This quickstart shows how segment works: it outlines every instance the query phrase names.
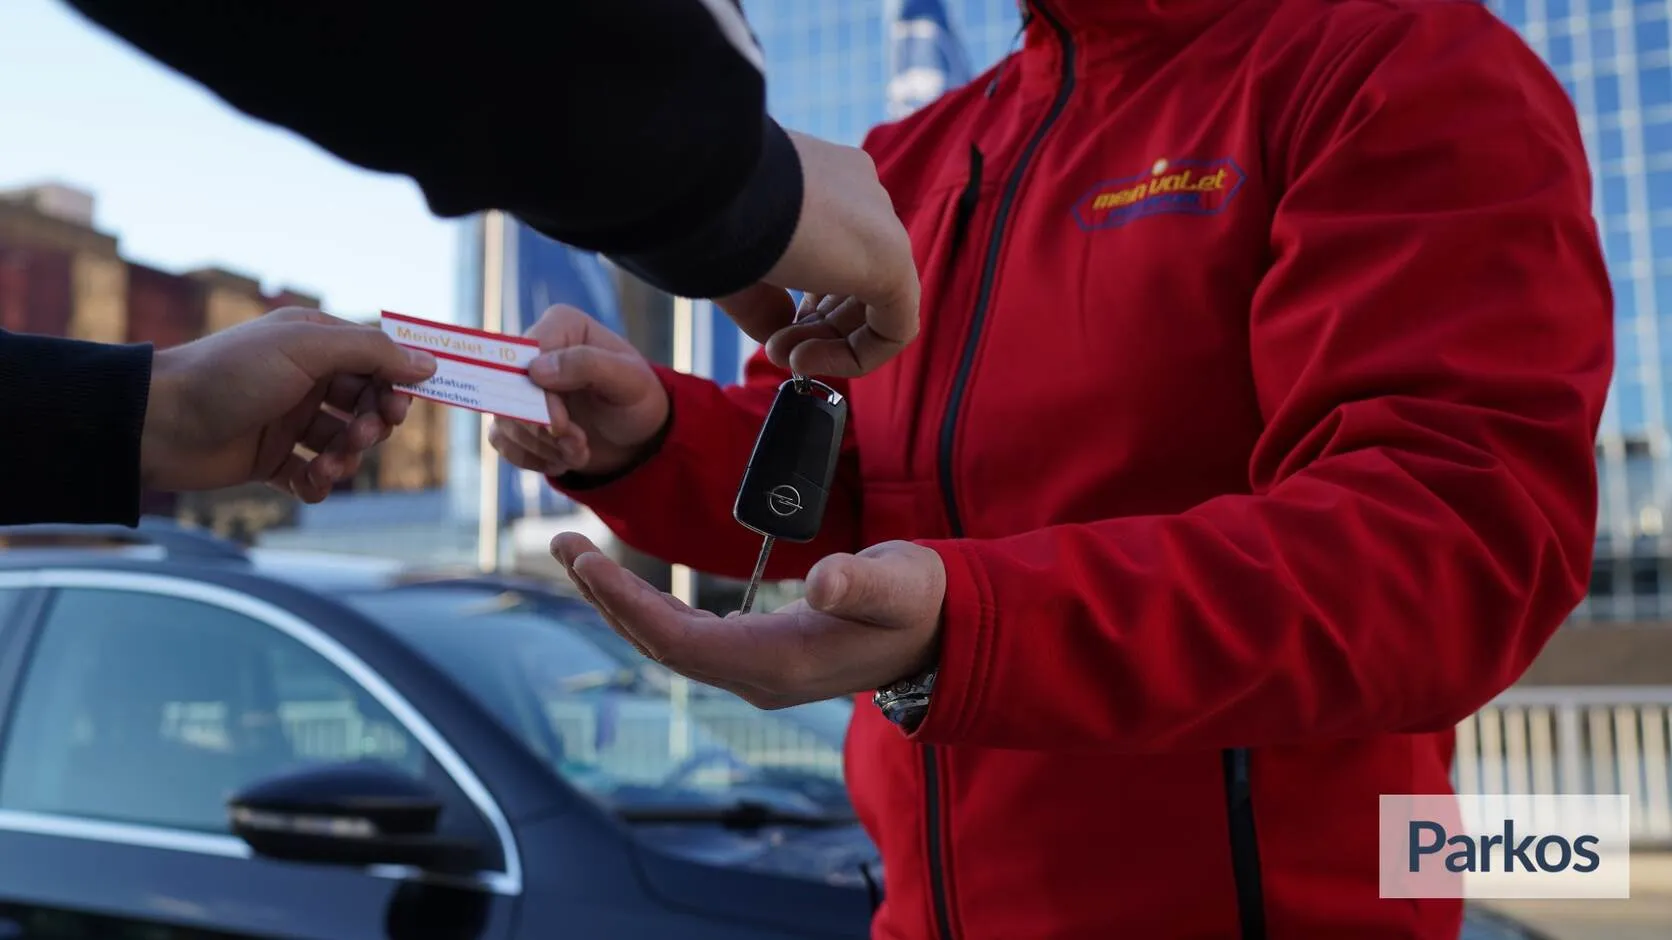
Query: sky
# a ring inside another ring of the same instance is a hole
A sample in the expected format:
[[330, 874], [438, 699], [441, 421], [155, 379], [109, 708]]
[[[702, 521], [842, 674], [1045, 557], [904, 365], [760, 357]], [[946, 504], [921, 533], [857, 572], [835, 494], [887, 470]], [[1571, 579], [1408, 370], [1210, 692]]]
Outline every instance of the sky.
[[120, 239], [120, 252], [129, 259], [173, 272], [215, 264], [259, 279], [269, 291], [287, 285], [322, 298], [324, 310], [361, 319], [385, 309], [436, 319], [452, 319], [456, 225], [431, 216], [417, 187], [407, 179], [356, 169], [297, 136], [243, 116], [191, 81], [170, 72], [86, 21], [59, 0], [3, 0], [0, 4], [0, 189], [51, 180], [93, 193], [96, 226]]

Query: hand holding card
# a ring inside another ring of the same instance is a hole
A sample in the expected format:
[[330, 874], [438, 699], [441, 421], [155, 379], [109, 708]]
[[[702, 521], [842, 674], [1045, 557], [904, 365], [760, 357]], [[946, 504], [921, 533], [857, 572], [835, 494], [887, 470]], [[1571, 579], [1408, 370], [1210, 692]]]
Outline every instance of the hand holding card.
[[527, 335], [539, 345], [541, 355], [530, 363], [530, 378], [548, 393], [549, 428], [537, 428], [511, 420], [496, 420], [490, 431], [490, 443], [513, 465], [554, 476], [575, 472], [593, 477], [620, 473], [652, 454], [671, 413], [668, 392], [654, 368], [636, 348], [586, 313], [564, 304], [549, 308]]
[[488, 439], [504, 458], [516, 466], [554, 476], [572, 472], [594, 475], [614, 474], [642, 459], [670, 418], [668, 394], [650, 363], [629, 343], [577, 308], [560, 305], [548, 309], [526, 338], [497, 334], [385, 312], [382, 329], [398, 344], [433, 353], [439, 364], [433, 378], [401, 388], [412, 395], [496, 416]]
[[421, 350], [402, 348], [377, 331], [306, 308], [283, 308], [237, 326], [155, 354], [140, 446], [140, 474], [144, 485], [169, 492], [214, 489], [251, 481], [263, 481], [311, 503], [324, 499], [337, 482], [355, 473], [364, 454], [404, 419], [409, 401], [390, 386], [419, 382], [432, 373], [438, 359]]
[[541, 353], [537, 340], [493, 333], [383, 311], [381, 322], [383, 331], [399, 345], [428, 352], [436, 356], [437, 368], [432, 377], [415, 384], [399, 387], [407, 393], [446, 404], [539, 425], [550, 425], [550, 416], [545, 392], [529, 378], [529, 364]]

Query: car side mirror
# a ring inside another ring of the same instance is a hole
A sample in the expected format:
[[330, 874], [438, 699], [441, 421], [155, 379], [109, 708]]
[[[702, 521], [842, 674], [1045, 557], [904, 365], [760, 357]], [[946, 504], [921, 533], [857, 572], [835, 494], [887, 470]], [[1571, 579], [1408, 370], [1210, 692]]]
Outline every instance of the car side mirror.
[[364, 761], [317, 766], [264, 779], [238, 792], [228, 802], [231, 830], [260, 856], [289, 861], [349, 866], [402, 865], [437, 873], [466, 874], [479, 870], [483, 862], [481, 850], [473, 844], [441, 836], [436, 832], [443, 802], [424, 784], [381, 762]]

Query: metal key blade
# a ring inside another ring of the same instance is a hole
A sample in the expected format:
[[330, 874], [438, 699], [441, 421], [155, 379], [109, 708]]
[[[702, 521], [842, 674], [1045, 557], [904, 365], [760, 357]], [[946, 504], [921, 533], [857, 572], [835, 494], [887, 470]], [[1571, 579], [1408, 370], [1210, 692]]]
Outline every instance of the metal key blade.
[[772, 535], [764, 538], [754, 571], [748, 584], [739, 612], [745, 615], [751, 611], [771, 553], [776, 540]]

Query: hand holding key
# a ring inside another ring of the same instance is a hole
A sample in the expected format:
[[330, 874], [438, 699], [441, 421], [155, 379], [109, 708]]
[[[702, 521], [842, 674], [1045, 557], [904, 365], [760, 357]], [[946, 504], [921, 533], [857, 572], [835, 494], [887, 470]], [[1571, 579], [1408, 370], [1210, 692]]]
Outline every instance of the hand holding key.
[[774, 612], [721, 616], [692, 608], [656, 589], [605, 556], [583, 534], [562, 533], [551, 547], [580, 591], [618, 633], [651, 658], [696, 681], [731, 691], [755, 706], [770, 709], [867, 692], [923, 671], [933, 660], [947, 575], [937, 551], [908, 542], [884, 542], [856, 554], [828, 555], [808, 573], [806, 598]]
[[[781, 385], [764, 421], [734, 502], [733, 518], [765, 539], [741, 611], [725, 617], [694, 609], [657, 590], [599, 552], [585, 536], [565, 532], [552, 541], [552, 550], [580, 591], [619, 633], [652, 659], [695, 680], [729, 690], [760, 708], [776, 708], [872, 690], [923, 671], [934, 656], [947, 575], [936, 551], [905, 541], [881, 543], [855, 555], [837, 554], [822, 559], [807, 575], [807, 597], [772, 613], [749, 613], [775, 540], [809, 542], [818, 534], [833, 479], [846, 418], [846, 400], [829, 386], [799, 375]], [[836, 321], [853, 315], [852, 303], [806, 298], [801, 321], [784, 341], [845, 334]]]
[[834, 477], [848, 408], [844, 396], [822, 383], [798, 376], [781, 384], [765, 419], [734, 502], [733, 516], [740, 524], [763, 536], [763, 543], [739, 612], [749, 614], [776, 540], [808, 542], [817, 536]]
[[[921, 672], [933, 658], [945, 588], [945, 569], [937, 552], [909, 542], [886, 542], [855, 555], [839, 554], [824, 558], [808, 573], [806, 598], [771, 614], [749, 612], [776, 539], [807, 543], [817, 536], [835, 473], [848, 408], [843, 396], [823, 383], [798, 375], [782, 383], [765, 418], [734, 501], [734, 519], [765, 538], [740, 611], [724, 618], [691, 607], [658, 591], [598, 552], [584, 536], [567, 532], [554, 539], [553, 550], [580, 591], [624, 638], [650, 657], [695, 680], [730, 690], [759, 707], [776, 708], [871, 690]], [[829, 299], [816, 304], [804, 300], [804, 332], [830, 328], [822, 318], [840, 315], [843, 305]]]

